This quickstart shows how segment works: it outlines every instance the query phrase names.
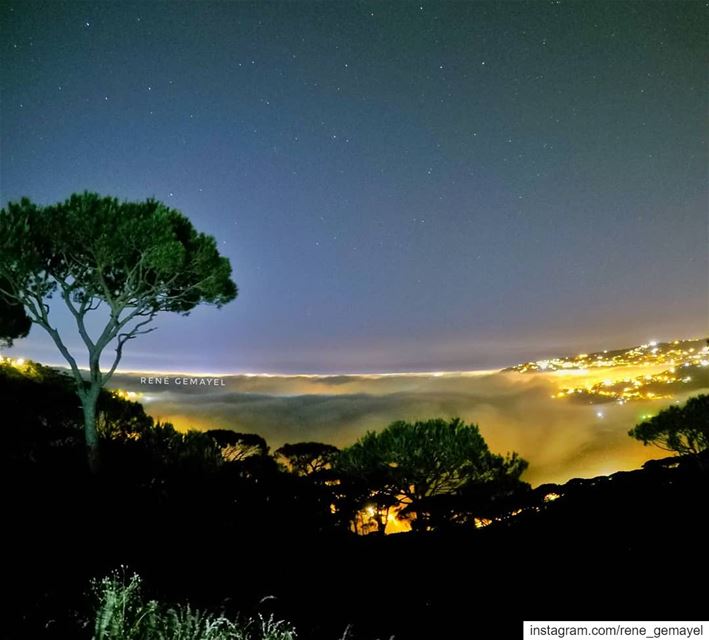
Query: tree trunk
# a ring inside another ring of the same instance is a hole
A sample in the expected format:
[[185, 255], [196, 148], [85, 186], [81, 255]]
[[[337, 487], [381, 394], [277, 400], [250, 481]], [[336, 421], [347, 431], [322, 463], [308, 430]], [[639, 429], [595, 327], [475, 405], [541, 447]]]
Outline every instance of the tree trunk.
[[388, 509], [381, 513], [377, 513], [377, 525], [378, 523], [377, 533], [380, 537], [386, 535], [386, 532]]
[[84, 427], [88, 466], [91, 473], [98, 473], [100, 462], [99, 441], [96, 422], [96, 410], [100, 387], [93, 386], [86, 391], [81, 398], [84, 416]]

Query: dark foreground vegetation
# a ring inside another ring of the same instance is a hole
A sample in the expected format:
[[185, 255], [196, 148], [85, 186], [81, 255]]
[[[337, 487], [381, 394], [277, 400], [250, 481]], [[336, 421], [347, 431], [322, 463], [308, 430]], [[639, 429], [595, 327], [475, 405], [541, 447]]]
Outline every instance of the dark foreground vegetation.
[[[0, 366], [0, 400], [4, 409], [2, 458], [4, 523], [3, 584], [6, 614], [1, 635], [10, 638], [91, 638], [97, 626], [90, 581], [124, 567], [128, 578], [136, 571], [143, 577], [143, 600], [160, 600], [154, 624], [167, 624], [188, 605], [217, 619], [265, 622], [287, 620], [303, 639], [506, 638], [520, 637], [522, 619], [696, 619], [705, 607], [709, 495], [709, 457], [706, 450], [648, 463], [640, 470], [531, 489], [520, 478], [526, 463], [515, 456], [490, 453], [475, 427], [456, 421], [393, 425], [376, 436], [371, 434], [343, 452], [319, 443], [302, 443], [271, 452], [259, 436], [221, 432], [180, 434], [169, 425], [154, 424], [139, 405], [104, 391], [99, 400], [98, 425], [101, 436], [101, 469], [91, 474], [86, 465], [81, 413], [70, 379], [33, 363], [21, 368], [4, 364]], [[410, 533], [380, 536], [393, 514], [413, 527]], [[429, 455], [432, 441], [441, 455]]]

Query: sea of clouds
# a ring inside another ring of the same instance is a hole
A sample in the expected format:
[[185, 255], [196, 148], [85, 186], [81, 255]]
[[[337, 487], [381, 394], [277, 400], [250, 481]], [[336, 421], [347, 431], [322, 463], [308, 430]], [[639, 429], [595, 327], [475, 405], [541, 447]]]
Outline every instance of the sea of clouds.
[[[672, 401], [664, 400], [629, 403], [586, 404], [551, 397], [563, 384], [551, 374], [527, 374], [500, 372], [470, 373], [309, 376], [220, 376], [224, 386], [174, 384], [178, 374], [120, 373], [113, 379], [112, 386], [142, 394], [139, 399], [154, 418], [171, 422], [181, 429], [224, 428], [261, 434], [274, 449], [286, 442], [314, 440], [345, 447], [369, 430], [380, 430], [394, 420], [423, 420], [436, 417], [458, 417], [477, 424], [492, 450], [500, 453], [516, 451], [531, 463], [524, 479], [534, 485], [546, 482], [561, 482], [573, 477], [589, 477], [637, 467], [646, 460], [668, 455], [655, 447], [645, 447], [628, 436], [626, 432], [646, 414], [654, 413]], [[169, 385], [147, 384], [147, 374], [171, 377]], [[682, 402], [691, 394], [676, 397]]]

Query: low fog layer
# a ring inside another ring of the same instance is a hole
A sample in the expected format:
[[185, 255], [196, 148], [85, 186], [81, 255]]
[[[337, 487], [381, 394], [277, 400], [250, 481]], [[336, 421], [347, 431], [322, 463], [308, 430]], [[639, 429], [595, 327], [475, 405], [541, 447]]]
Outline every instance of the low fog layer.
[[[535, 485], [546, 482], [561, 482], [573, 477], [588, 477], [637, 467], [647, 459], [665, 457], [666, 453], [654, 447], [646, 447], [627, 436], [627, 431], [646, 414], [654, 413], [673, 401], [663, 400], [628, 403], [579, 404], [568, 400], [550, 398], [564, 384], [552, 374], [529, 374], [490, 372], [471, 374], [459, 373], [369, 376], [227, 376], [220, 378], [224, 386], [184, 386], [175, 384], [175, 375], [166, 373], [171, 382], [166, 386], [142, 383], [147, 374], [119, 374], [113, 381], [115, 387], [142, 394], [139, 399], [154, 418], [171, 422], [181, 429], [199, 429], [225, 428], [261, 434], [274, 449], [286, 442], [315, 440], [345, 447], [369, 430], [380, 430], [394, 420], [422, 420], [435, 417], [459, 417], [477, 424], [494, 452], [517, 451], [531, 463], [524, 479]], [[675, 398], [682, 401], [699, 390]]]

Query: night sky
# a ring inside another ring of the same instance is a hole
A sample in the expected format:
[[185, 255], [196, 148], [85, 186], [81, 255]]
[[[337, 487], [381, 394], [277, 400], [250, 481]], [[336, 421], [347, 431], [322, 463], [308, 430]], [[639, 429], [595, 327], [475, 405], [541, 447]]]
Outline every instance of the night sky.
[[[501, 366], [544, 355], [633, 345], [647, 341], [706, 335], [708, 326], [706, 61], [707, 6], [703, 3], [556, 2], [528, 3], [60, 3], [2, 2], [1, 204], [25, 195], [47, 205], [84, 189], [134, 200], [153, 196], [185, 212], [200, 230], [213, 234], [234, 267], [241, 295], [223, 309], [201, 308], [187, 317], [162, 315], [158, 331], [129, 345], [122, 368], [222, 372], [317, 372], [455, 370]], [[12, 351], [45, 362], [61, 362], [49, 338], [38, 327]]]

